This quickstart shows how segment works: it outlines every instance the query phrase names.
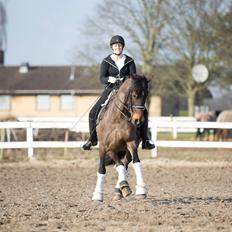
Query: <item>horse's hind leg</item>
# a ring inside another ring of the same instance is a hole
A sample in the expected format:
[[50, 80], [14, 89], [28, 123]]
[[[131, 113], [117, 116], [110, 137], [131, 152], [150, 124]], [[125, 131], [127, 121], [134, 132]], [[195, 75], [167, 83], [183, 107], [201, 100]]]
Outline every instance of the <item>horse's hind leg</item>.
[[97, 173], [97, 181], [95, 189], [93, 193], [93, 195], [92, 200], [97, 201], [103, 201], [103, 193], [105, 177], [106, 170], [105, 168], [104, 155], [104, 151], [99, 147], [100, 162], [99, 169]]
[[217, 141], [217, 129], [215, 127], [213, 130], [213, 141]]
[[223, 129], [222, 132], [222, 140], [225, 141], [227, 140], [228, 132], [228, 130], [227, 129]]
[[201, 132], [200, 133], [200, 128], [197, 128], [197, 131], [195, 136], [195, 140], [200, 140]]
[[218, 141], [222, 141], [222, 129], [219, 129], [218, 127], [216, 134], [216, 140]]

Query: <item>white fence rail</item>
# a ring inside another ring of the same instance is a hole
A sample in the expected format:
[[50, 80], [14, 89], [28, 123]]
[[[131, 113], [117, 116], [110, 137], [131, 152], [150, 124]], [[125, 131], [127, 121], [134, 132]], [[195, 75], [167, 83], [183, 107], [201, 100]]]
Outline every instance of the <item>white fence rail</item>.
[[[85, 141], [34, 141], [34, 132], [39, 129], [46, 129], [53, 128], [68, 129], [72, 131], [81, 132], [88, 132], [88, 124], [86, 120], [70, 121], [64, 121], [50, 121], [49, 122], [43, 121], [33, 121], [11, 122], [0, 122], [0, 129], [24, 128], [26, 131], [26, 141], [21, 141], [17, 142], [13, 141], [3, 142], [5, 141], [0, 141], [0, 149], [19, 148], [24, 148], [28, 150], [28, 158], [33, 157], [35, 148], [81, 148]], [[196, 131], [197, 128], [221, 128], [232, 129], [232, 123], [203, 122], [198, 122], [191, 120], [180, 121], [171, 119], [166, 120], [159, 118], [151, 118], [149, 124], [149, 126], [151, 131], [152, 139], [156, 143], [156, 148], [152, 150], [152, 155], [154, 158], [157, 154], [157, 148], [161, 147], [165, 147], [206, 148], [232, 148], [232, 142], [208, 141], [185, 141], [171, 140], [173, 141], [160, 140], [159, 141], [157, 137], [158, 131], [172, 131], [173, 136], [176, 140], [178, 132], [189, 131]]]
[[190, 148], [232, 148], [232, 142], [220, 141], [192, 141], [170, 140], [158, 140], [157, 137], [158, 132], [158, 128], [167, 128], [172, 129], [174, 138], [177, 138], [178, 131], [180, 131], [185, 128], [185, 129], [189, 129], [206, 128], [212, 129], [216, 128], [225, 129], [232, 129], [232, 123], [204, 122], [198, 122], [194, 121], [190, 122], [183, 122], [171, 121], [167, 122], [157, 121], [152, 121], [150, 126], [152, 135], [152, 138], [156, 145], [156, 148], [152, 150], [152, 155], [153, 157], [157, 156], [157, 148], [160, 147], [169, 147]]

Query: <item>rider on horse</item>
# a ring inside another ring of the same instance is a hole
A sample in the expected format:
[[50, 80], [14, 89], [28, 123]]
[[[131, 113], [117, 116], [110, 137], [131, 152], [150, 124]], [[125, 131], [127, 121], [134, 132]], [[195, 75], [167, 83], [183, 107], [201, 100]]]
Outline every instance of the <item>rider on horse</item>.
[[[105, 85], [105, 89], [100, 97], [96, 103], [92, 108], [89, 114], [89, 121], [90, 137], [86, 143], [81, 147], [85, 150], [90, 150], [92, 146], [97, 145], [97, 141], [96, 124], [97, 118], [102, 106], [105, 102], [110, 94], [116, 87], [117, 80], [124, 78], [128, 76], [136, 73], [136, 67], [133, 59], [130, 57], [122, 53], [125, 43], [123, 37], [118, 35], [114, 35], [110, 41], [110, 45], [114, 53], [104, 58], [101, 64], [100, 77], [101, 83]], [[149, 140], [148, 133], [148, 113], [146, 109], [144, 113], [144, 118], [145, 118], [140, 130], [141, 130], [142, 148], [145, 149], [153, 149], [155, 146], [153, 142]]]

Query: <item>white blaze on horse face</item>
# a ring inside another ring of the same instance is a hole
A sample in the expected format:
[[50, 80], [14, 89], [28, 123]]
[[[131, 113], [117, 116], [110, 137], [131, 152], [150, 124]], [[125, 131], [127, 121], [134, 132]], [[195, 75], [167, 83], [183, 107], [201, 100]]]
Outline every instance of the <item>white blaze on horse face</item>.
[[121, 183], [121, 182], [126, 180], [126, 167], [125, 169], [124, 165], [120, 165], [116, 167], [116, 169], [118, 173], [118, 182]]

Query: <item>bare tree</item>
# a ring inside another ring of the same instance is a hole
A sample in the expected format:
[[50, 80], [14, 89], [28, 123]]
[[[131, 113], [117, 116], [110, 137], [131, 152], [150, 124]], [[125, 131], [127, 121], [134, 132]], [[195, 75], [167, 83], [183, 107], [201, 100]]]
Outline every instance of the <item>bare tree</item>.
[[[171, 95], [177, 95], [181, 97], [187, 97], [188, 101], [188, 113], [191, 117], [194, 113], [194, 109], [196, 94], [204, 90], [211, 82], [214, 78], [214, 74], [215, 42], [214, 32], [207, 21], [210, 17], [212, 25], [215, 21], [217, 19], [211, 16], [214, 15], [214, 16], [223, 14], [223, 8], [228, 1], [214, 0], [215, 1], [185, 0], [182, 5], [184, 13], [179, 17], [175, 19], [177, 23], [170, 25], [170, 33], [173, 35], [171, 40], [166, 43], [166, 47], [163, 51], [164, 56], [172, 66], [167, 69], [166, 75], [164, 75], [162, 81], [158, 80], [159, 88]], [[193, 80], [191, 71], [194, 65], [199, 63], [207, 66], [210, 72], [209, 79], [204, 83], [199, 84]]]
[[[152, 66], [155, 62], [156, 58], [156, 52], [168, 36], [164, 37], [166, 27], [173, 18], [175, 10], [178, 10], [174, 3], [167, 0], [134, 0], [120, 1], [104, 0], [97, 8], [96, 15], [91, 18], [85, 26], [86, 27], [85, 34], [93, 36], [94, 34], [94, 40], [88, 44], [88, 46], [93, 45], [93, 50], [97, 49], [98, 51], [103, 50], [104, 46], [109, 44], [109, 38], [115, 34], [122, 34], [126, 39], [126, 49], [134, 56], [136, 60], [141, 66], [141, 70], [146, 75], [151, 75]], [[86, 57], [86, 53], [81, 52], [81, 55]]]
[[[106, 51], [111, 36], [115, 34], [120, 34], [126, 38], [126, 48], [130, 54], [134, 57], [142, 72], [149, 77], [154, 71], [155, 77], [152, 82], [153, 90], [153, 94], [164, 96], [171, 95], [183, 97], [188, 99], [189, 115], [193, 116], [196, 94], [207, 87], [214, 78], [213, 72], [215, 52], [215, 41], [214, 30], [209, 25], [209, 18], [213, 24], [216, 19], [211, 15], [221, 15], [230, 4], [232, 0], [214, 0], [210, 1], [202, 0], [130, 0], [124, 1], [102, 0], [102, 3], [98, 5], [95, 15], [85, 24], [85, 34], [92, 38], [92, 42], [87, 43], [89, 51], [97, 51], [97, 53], [90, 52], [88, 55], [85, 47], [85, 52], [79, 53], [82, 56], [93, 58], [94, 54], [103, 56], [102, 51]], [[205, 83], [199, 84], [192, 79], [191, 71], [194, 65], [199, 63], [205, 64], [209, 68], [210, 74], [209, 78]]]
[[229, 7], [228, 5], [223, 14], [219, 14], [216, 11], [214, 14], [210, 15], [206, 18], [209, 26], [213, 32], [214, 49], [215, 53], [214, 59], [212, 60], [213, 64], [213, 69], [215, 73], [213, 80], [215, 84], [219, 85], [225, 89], [228, 89], [232, 84], [232, 69], [231, 65], [232, 61], [232, 52], [231, 48], [232, 34], [232, 1], [228, 1], [227, 3], [231, 3]]
[[7, 43], [6, 36], [6, 27], [7, 19], [6, 10], [5, 6], [6, 2], [2, 3], [4, 2], [0, 1], [0, 50], [2, 51], [6, 49], [6, 41]]

